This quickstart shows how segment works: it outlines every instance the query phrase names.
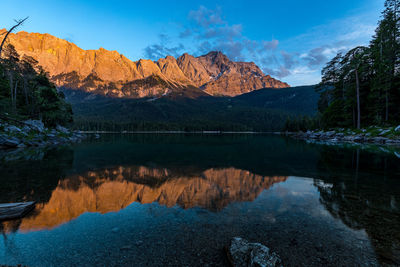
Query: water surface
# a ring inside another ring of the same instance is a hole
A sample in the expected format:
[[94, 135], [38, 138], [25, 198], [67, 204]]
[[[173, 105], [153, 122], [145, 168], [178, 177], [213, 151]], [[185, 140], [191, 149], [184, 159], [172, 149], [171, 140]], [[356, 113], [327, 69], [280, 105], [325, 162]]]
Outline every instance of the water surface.
[[24, 219], [0, 223], [0, 264], [39, 266], [157, 266], [175, 265], [196, 266], [223, 266], [227, 264], [223, 248], [233, 236], [240, 236], [251, 241], [263, 243], [279, 254], [286, 266], [357, 266], [400, 265], [400, 159], [394, 154], [380, 150], [376, 151], [318, 145], [272, 135], [173, 135], [138, 134], [134, 135], [106, 135], [77, 145], [40, 150], [1, 152], [0, 203], [34, 200], [38, 202], [36, 209]]

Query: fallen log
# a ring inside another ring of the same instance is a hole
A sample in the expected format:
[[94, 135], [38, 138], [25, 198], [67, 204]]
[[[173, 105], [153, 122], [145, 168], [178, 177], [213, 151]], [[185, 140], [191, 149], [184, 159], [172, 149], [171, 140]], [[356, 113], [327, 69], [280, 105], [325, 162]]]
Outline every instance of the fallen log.
[[27, 215], [28, 213], [34, 209], [36, 202], [23, 202], [19, 203], [12, 203], [0, 204], [0, 221], [10, 220], [14, 219], [18, 219], [23, 217]]

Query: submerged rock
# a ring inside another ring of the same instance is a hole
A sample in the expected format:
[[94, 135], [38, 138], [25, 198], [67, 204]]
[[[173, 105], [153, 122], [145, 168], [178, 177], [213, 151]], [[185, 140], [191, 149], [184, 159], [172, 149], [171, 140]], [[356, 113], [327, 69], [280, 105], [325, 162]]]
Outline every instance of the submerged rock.
[[228, 258], [232, 266], [237, 267], [257, 267], [269, 267], [282, 266], [281, 260], [278, 255], [273, 252], [271, 253], [269, 248], [259, 243], [250, 243], [246, 240], [239, 237], [236, 237], [232, 239], [230, 246], [227, 250]]

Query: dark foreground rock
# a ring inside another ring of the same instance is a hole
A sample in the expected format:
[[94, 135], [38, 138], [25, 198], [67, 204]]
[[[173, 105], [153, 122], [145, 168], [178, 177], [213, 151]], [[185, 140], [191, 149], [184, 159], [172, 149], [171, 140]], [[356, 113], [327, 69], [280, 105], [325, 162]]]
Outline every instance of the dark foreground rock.
[[229, 249], [227, 247], [227, 252], [228, 258], [232, 266], [237, 267], [269, 267], [282, 266], [281, 260], [278, 255], [273, 252], [271, 253], [269, 248], [259, 243], [250, 243], [246, 240], [239, 237], [236, 237], [232, 239]]

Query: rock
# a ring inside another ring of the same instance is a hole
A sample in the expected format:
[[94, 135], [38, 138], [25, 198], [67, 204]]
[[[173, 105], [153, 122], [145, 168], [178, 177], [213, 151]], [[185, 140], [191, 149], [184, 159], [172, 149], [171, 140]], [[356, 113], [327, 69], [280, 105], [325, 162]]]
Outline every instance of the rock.
[[239, 237], [236, 237], [232, 239], [230, 246], [227, 251], [228, 258], [232, 266], [239, 267], [255, 266], [264, 267], [269, 267], [282, 266], [279, 256], [274, 253], [271, 253], [269, 248], [259, 243], [250, 243], [246, 240]]
[[327, 137], [331, 137], [335, 135], [336, 132], [334, 131], [328, 131], [330, 132], [326, 132], [325, 134]]
[[69, 134], [71, 132], [66, 128], [62, 126], [58, 125], [57, 125], [56, 129], [57, 131], [65, 134]]
[[26, 125], [22, 128], [22, 130], [23, 132], [28, 133], [31, 131], [31, 127], [30, 127]]
[[355, 138], [355, 136], [349, 135], [347, 137], [346, 135], [343, 139], [344, 141], [353, 142]]
[[384, 135], [390, 132], [390, 130], [382, 130], [379, 135]]
[[9, 125], [5, 127], [4, 130], [5, 131], [11, 133], [21, 133], [22, 130], [19, 128], [13, 125]]
[[20, 147], [18, 146], [22, 143], [21, 142], [18, 138], [14, 137], [7, 136], [3, 135], [1, 135], [0, 138], [0, 146], [6, 147], [9, 148]]
[[374, 142], [377, 143], [381, 144], [385, 144], [388, 139], [383, 137], [377, 137], [373, 138]]
[[353, 141], [356, 142], [363, 142], [365, 140], [364, 136], [360, 135], [356, 135], [356, 137], [355, 135]]
[[31, 127], [31, 128], [40, 132], [40, 133], [44, 132], [45, 128], [45, 127], [42, 121], [38, 120], [26, 120], [24, 123]]
[[395, 132], [400, 132], [400, 125], [395, 128]]

